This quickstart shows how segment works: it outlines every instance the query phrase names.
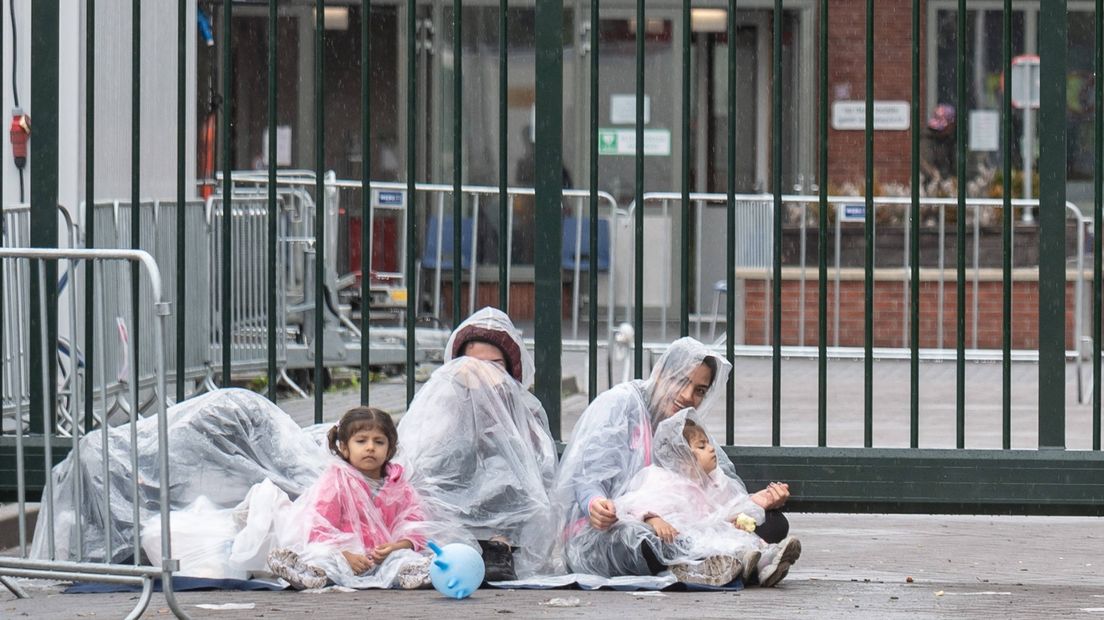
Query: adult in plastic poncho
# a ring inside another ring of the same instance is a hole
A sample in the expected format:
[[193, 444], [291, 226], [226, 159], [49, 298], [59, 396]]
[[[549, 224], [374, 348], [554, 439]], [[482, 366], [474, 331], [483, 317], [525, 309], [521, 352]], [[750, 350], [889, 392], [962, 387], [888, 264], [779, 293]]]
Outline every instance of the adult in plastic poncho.
[[458, 521], [481, 543], [489, 582], [563, 573], [551, 497], [556, 465], [556, 454], [546, 415], [538, 400], [527, 389], [535, 377], [532, 360], [517, 329], [503, 312], [485, 307], [463, 322], [450, 337], [444, 353], [445, 362], [420, 389], [400, 423], [397, 461], [404, 466], [411, 483], [423, 498], [427, 516]]
[[[649, 379], [631, 381], [615, 386], [595, 399], [581, 416], [563, 456], [555, 488], [556, 498], [566, 510], [565, 555], [569, 568], [575, 572], [607, 576], [656, 574], [666, 569], [663, 559], [671, 557], [652, 528], [638, 520], [619, 520], [614, 500], [630, 490], [630, 482], [639, 471], [652, 463], [653, 433], [660, 422], [686, 408], [706, 411], [721, 393], [731, 371], [729, 363], [693, 338], [683, 338], [674, 342], [654, 366]], [[768, 511], [757, 531], [768, 542], [779, 542], [789, 530], [784, 517], [773, 509], [781, 506], [789, 493], [783, 485], [773, 486], [752, 496]]]

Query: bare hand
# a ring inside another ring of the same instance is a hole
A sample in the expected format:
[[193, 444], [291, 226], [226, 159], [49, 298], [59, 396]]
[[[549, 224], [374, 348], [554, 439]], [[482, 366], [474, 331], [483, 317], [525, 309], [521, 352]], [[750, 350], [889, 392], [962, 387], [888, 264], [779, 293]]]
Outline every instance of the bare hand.
[[380, 563], [392, 553], [400, 549], [412, 549], [413, 545], [406, 539], [397, 542], [381, 544], [374, 548], [370, 553], [372, 560], [376, 563]]
[[603, 531], [611, 527], [618, 520], [615, 507], [612, 501], [606, 498], [599, 497], [592, 500], [588, 507], [590, 525], [599, 531]]
[[790, 496], [789, 488], [787, 483], [772, 482], [764, 489], [752, 495], [751, 498], [755, 503], [766, 510], [776, 509], [784, 505]]
[[660, 517], [656, 516], [646, 520], [645, 523], [652, 527], [659, 538], [665, 543], [671, 543], [679, 534], [677, 530], [670, 524]]
[[375, 561], [365, 555], [357, 554], [345, 551], [341, 552], [348, 563], [352, 571], [356, 576], [369, 570], [375, 566]]

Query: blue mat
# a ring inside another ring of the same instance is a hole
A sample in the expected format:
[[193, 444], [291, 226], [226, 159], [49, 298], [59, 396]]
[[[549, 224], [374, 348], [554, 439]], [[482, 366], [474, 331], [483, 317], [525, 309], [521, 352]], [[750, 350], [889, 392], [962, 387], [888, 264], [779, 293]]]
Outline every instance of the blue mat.
[[[223, 579], [214, 579], [194, 577], [175, 576], [172, 582], [174, 591], [231, 590], [251, 591], [268, 590], [284, 590], [284, 587], [270, 582], [257, 580]], [[140, 592], [141, 588], [137, 586], [90, 582], [76, 582], [62, 592], [66, 594]], [[154, 579], [154, 591], [161, 592], [161, 579]]]
[[679, 583], [668, 571], [655, 576], [622, 576], [609, 578], [581, 573], [519, 580], [488, 583], [493, 587], [507, 589], [580, 589], [587, 590], [610, 589], [618, 591], [643, 591], [676, 590], [699, 591], [740, 591], [745, 586], [739, 578], [723, 586], [710, 586]]

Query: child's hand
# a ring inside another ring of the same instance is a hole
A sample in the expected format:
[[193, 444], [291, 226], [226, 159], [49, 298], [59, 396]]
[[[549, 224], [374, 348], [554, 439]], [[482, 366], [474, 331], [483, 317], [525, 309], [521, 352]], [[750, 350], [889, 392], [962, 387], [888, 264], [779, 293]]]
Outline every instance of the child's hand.
[[729, 520], [730, 522], [735, 528], [743, 530], [750, 533], [755, 531], [757, 525], [754, 519], [743, 513], [741, 513]]
[[375, 566], [376, 562], [367, 556], [344, 551], [341, 552], [355, 575], [361, 574], [369, 570]]
[[617, 522], [616, 508], [613, 502], [606, 498], [599, 497], [592, 500], [588, 506], [589, 520], [591, 526], [595, 529], [602, 531], [607, 529]]
[[647, 519], [645, 523], [650, 526], [655, 530], [657, 536], [665, 543], [671, 543], [679, 534], [677, 530], [671, 525], [660, 517], [654, 516]]
[[755, 503], [766, 510], [776, 509], [784, 505], [790, 495], [788, 484], [784, 483], [772, 482], [764, 489], [752, 495], [751, 498]]
[[379, 563], [385, 559], [392, 553], [400, 549], [412, 549], [414, 545], [409, 541], [405, 539], [397, 542], [381, 544], [374, 548], [370, 553], [371, 557], [374, 562]]

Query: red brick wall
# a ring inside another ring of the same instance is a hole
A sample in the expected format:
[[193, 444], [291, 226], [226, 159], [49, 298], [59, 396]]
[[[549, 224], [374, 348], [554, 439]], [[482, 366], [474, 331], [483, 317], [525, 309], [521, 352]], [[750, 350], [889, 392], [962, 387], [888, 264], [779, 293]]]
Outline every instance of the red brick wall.
[[[874, 347], [908, 347], [907, 341], [902, 343], [903, 323], [907, 309], [902, 283], [898, 281], [878, 281], [875, 286], [874, 305]], [[1013, 282], [1012, 349], [1038, 349], [1038, 287], [1035, 281]], [[1002, 283], [998, 281], [979, 282], [978, 307], [978, 348], [999, 350], [1002, 346]], [[862, 280], [840, 282], [840, 345], [858, 347], [864, 345], [864, 284]], [[764, 344], [764, 321], [771, 321], [765, 303], [764, 280], [747, 280], [745, 292], [745, 343]], [[938, 282], [922, 282], [920, 289], [920, 344], [922, 348], [937, 347], [938, 309]], [[783, 345], [798, 345], [800, 281], [784, 281], [782, 293], [783, 317], [782, 321]], [[943, 347], [956, 347], [956, 324], [957, 298], [955, 281], [944, 283]], [[818, 292], [816, 280], [807, 282], [805, 304], [805, 345], [816, 345], [818, 336], [817, 321]], [[1067, 282], [1066, 307], [1066, 347], [1072, 350], [1074, 339], [1074, 282]], [[973, 339], [972, 318], [973, 291], [972, 282], [966, 284], [966, 347], [971, 348]], [[834, 299], [834, 282], [828, 281], [828, 343], [833, 345]]]
[[[515, 321], [532, 320], [535, 316], [534, 284], [531, 282], [511, 283], [508, 315]], [[497, 307], [499, 302], [499, 287], [497, 282], [479, 282], [476, 293], [476, 309], [488, 306]], [[452, 295], [451, 280], [443, 280], [441, 288], [441, 314], [443, 319], [448, 320], [452, 312]], [[561, 298], [561, 316], [567, 318], [571, 316], [571, 287], [565, 284]], [[463, 283], [461, 289], [461, 305], [466, 315], [469, 302], [469, 284]]]
[[[891, 100], [912, 101], [912, 0], [880, 0], [876, 3], [874, 18], [874, 98], [880, 101]], [[864, 101], [866, 92], [866, 18], [865, 3], [860, 0], [831, 2], [829, 10], [829, 105], [838, 100]], [[865, 173], [865, 131], [835, 131], [829, 126], [829, 183], [837, 186], [848, 181], [855, 182], [861, 189]], [[896, 182], [908, 185], [911, 169], [911, 131], [874, 131], [874, 177], [877, 182]], [[925, 60], [924, 35], [926, 24], [926, 2], [921, 1], [921, 55], [920, 59], [921, 103], [924, 99]], [[921, 106], [921, 124], [927, 116]]]

